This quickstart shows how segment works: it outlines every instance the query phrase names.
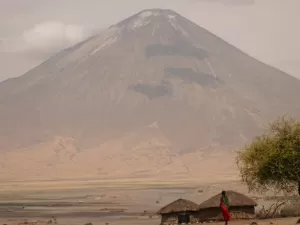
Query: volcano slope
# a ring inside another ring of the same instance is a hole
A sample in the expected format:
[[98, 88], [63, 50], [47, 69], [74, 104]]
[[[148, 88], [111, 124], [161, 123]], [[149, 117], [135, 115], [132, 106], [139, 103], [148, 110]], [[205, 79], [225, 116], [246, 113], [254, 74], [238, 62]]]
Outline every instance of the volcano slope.
[[[41, 175], [46, 174], [45, 164], [51, 171], [54, 167], [71, 171], [78, 170], [96, 174], [114, 174], [117, 170], [115, 165], [123, 165], [125, 161], [131, 172], [159, 171], [167, 166], [171, 172], [173, 167], [187, 169], [189, 162], [176, 164], [176, 160], [186, 157], [196, 164], [194, 154], [210, 153], [218, 150], [225, 152], [244, 145], [261, 132], [267, 122], [284, 114], [299, 117], [300, 81], [251, 57], [223, 40], [173, 11], [161, 9], [149, 9], [132, 16], [79, 44], [60, 52], [27, 73], [20, 77], [8, 80], [0, 84], [0, 138], [1, 158], [4, 175], [17, 176], [22, 171], [17, 159], [24, 160]], [[88, 161], [90, 169], [86, 171], [81, 168], [82, 160]]]

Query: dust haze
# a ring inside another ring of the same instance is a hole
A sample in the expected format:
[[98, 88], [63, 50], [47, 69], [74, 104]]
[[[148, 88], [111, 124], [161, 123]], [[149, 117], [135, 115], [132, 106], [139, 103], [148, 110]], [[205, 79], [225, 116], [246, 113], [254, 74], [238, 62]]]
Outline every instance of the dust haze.
[[[1, 223], [9, 225], [84, 224], [88, 222], [107, 224], [159, 224], [160, 220], [156, 213], [158, 209], [178, 198], [191, 199], [198, 204], [225, 189], [241, 192], [258, 201], [259, 206], [271, 204], [265, 197], [249, 191], [241, 181], [235, 159], [236, 151], [250, 142], [264, 131], [268, 122], [282, 115], [289, 115], [300, 120], [299, 98], [300, 94], [299, 40], [300, 33], [297, 27], [300, 17], [298, 12], [299, 0], [239, 0], [171, 0], [157, 1], [129, 0], [124, 3], [118, 0], [105, 1], [101, 0], [0, 0], [0, 179], [1, 183], [0, 204]], [[269, 224], [295, 224], [293, 219], [265, 221]]]
[[[298, 41], [300, 37], [299, 29], [296, 29], [297, 23], [300, 19], [297, 11], [300, 1], [294, 0], [283, 1], [279, 0], [265, 0], [261, 1], [243, 0], [239, 1], [231, 0], [215, 0], [211, 1], [201, 0], [185, 1], [181, 0], [147, 1], [139, 1], [133, 0], [127, 1], [125, 5], [120, 7], [120, 1], [100, 1], [92, 0], [75, 2], [68, 0], [60, 1], [56, 0], [52, 1], [43, 0], [39, 1], [30, 0], [24, 1], [10, 0], [0, 0], [0, 55], [1, 61], [0, 80], [21, 75], [48, 58], [56, 52], [71, 45], [76, 41], [80, 41], [88, 35], [92, 35], [136, 12], [146, 8], [169, 8], [176, 11], [223, 38], [227, 41], [262, 61], [277, 67], [295, 76], [299, 75], [299, 46]], [[26, 40], [23, 35], [30, 33], [30, 40]], [[49, 31], [44, 34], [39, 35], [45, 28]], [[41, 49], [39, 43], [45, 43]], [[11, 66], [17, 63], [23, 66]], [[28, 54], [23, 55], [25, 48]], [[67, 34], [62, 35], [65, 30]], [[33, 34], [38, 35], [33, 38]], [[76, 37], [69, 36], [74, 34]], [[32, 44], [33, 39], [36, 43]], [[50, 47], [45, 49], [46, 45]]]

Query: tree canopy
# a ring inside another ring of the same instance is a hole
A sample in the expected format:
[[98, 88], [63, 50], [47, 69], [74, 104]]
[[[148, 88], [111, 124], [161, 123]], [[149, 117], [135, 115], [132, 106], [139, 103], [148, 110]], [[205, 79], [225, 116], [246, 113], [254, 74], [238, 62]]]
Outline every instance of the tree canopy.
[[250, 190], [260, 191], [264, 191], [270, 188], [274, 188], [280, 191], [291, 192], [297, 189], [300, 196], [300, 121], [290, 118], [284, 117], [280, 117], [270, 125], [264, 134], [254, 139], [252, 143], [248, 145], [243, 149], [238, 152], [237, 161], [242, 179], [248, 186]]

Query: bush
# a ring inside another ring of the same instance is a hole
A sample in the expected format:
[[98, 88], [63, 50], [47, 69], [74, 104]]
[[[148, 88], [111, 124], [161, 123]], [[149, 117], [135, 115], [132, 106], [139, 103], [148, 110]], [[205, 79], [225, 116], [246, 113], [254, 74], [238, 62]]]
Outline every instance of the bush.
[[265, 208], [264, 204], [256, 213], [256, 217], [260, 219], [264, 219], [277, 218], [281, 217], [281, 215], [280, 213], [282, 208], [284, 207], [285, 203], [286, 202], [282, 202], [278, 201], [278, 202], [272, 204], [266, 208]]
[[290, 202], [287, 204], [282, 208], [280, 213], [282, 217], [299, 217], [300, 215], [300, 203], [298, 200], [297, 202], [293, 201], [295, 202]]
[[93, 224], [89, 222], [89, 223], [84, 224], [86, 225], [93, 225]]

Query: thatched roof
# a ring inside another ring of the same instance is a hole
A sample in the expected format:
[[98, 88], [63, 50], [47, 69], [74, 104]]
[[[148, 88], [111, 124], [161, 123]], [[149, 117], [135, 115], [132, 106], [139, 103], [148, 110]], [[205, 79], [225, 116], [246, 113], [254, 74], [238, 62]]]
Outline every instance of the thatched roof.
[[[229, 202], [230, 207], [235, 206], [256, 206], [257, 204], [256, 202], [245, 195], [242, 194], [234, 191], [226, 191]], [[205, 201], [199, 205], [199, 209], [203, 209], [219, 207], [220, 206], [220, 202], [221, 194], [222, 193], [218, 194]]]
[[195, 203], [189, 200], [183, 199], [179, 199], [171, 203], [160, 209], [157, 213], [160, 214], [166, 214], [176, 212], [194, 211], [197, 211], [198, 209], [198, 205]]

